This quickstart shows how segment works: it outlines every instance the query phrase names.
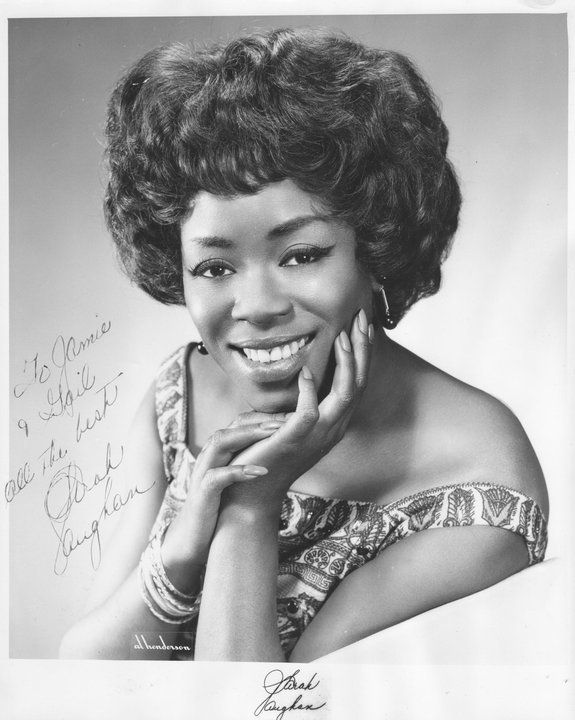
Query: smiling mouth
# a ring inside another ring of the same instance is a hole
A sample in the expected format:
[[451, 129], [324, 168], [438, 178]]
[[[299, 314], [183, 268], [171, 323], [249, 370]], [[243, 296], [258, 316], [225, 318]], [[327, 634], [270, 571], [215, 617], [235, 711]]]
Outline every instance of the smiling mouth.
[[244, 347], [237, 347], [238, 352], [242, 353], [247, 359], [255, 364], [271, 364], [292, 358], [298, 354], [300, 350], [310, 342], [312, 336], [304, 336], [288, 343], [280, 344], [266, 348]]

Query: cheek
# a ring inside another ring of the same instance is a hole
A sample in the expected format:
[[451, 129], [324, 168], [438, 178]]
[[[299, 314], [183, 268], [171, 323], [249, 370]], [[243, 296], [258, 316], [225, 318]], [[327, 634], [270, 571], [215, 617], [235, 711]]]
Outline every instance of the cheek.
[[223, 316], [225, 315], [225, 310], [222, 306], [221, 298], [215, 293], [200, 293], [194, 292], [187, 287], [185, 290], [185, 299], [187, 309], [195, 326], [203, 337], [213, 334], [215, 329], [221, 328]]
[[306, 303], [309, 307], [314, 307], [315, 313], [334, 326], [335, 335], [343, 328], [348, 328], [359, 309], [363, 307], [370, 316], [371, 298], [371, 287], [369, 281], [357, 271], [350, 270], [348, 265], [341, 273], [334, 273], [327, 283], [323, 277], [305, 287]]

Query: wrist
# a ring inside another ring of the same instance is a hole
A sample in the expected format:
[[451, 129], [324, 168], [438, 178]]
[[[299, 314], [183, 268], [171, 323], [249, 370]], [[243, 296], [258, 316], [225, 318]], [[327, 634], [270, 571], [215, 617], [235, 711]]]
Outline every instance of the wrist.
[[162, 556], [162, 549], [161, 544], [163, 535], [161, 531], [153, 537], [142, 554], [139, 564], [139, 571], [140, 587], [142, 598], [152, 614], [165, 623], [179, 625], [187, 622], [198, 614], [198, 597], [203, 577], [200, 568], [191, 573], [189, 568], [182, 568], [180, 572], [171, 571], [169, 575]]
[[243, 502], [232, 497], [225, 500], [222, 504], [219, 517], [219, 521], [236, 525], [240, 525], [249, 527], [254, 526], [261, 528], [270, 528], [276, 532], [278, 531], [282, 505], [282, 501], [280, 500], [252, 503]]
[[201, 576], [205, 567], [209, 548], [203, 549], [196, 547], [191, 543], [186, 543], [186, 538], [181, 538], [176, 528], [170, 526], [163, 538], [160, 551], [162, 563], [168, 576], [173, 583], [184, 592], [197, 592], [201, 583]]
[[188, 508], [184, 507], [172, 521], [165, 532], [162, 542], [162, 554], [167, 564], [198, 566], [204, 566], [207, 561], [210, 539], [197, 530], [203, 526], [201, 517], [185, 512]]

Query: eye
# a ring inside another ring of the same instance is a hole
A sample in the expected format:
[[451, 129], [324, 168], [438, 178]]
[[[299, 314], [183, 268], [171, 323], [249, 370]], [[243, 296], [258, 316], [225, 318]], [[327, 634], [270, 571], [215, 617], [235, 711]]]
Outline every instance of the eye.
[[328, 247], [308, 246], [300, 246], [295, 248], [291, 248], [285, 253], [280, 262], [280, 266], [295, 266], [304, 265], [316, 262], [320, 259], [330, 254], [333, 246]]
[[218, 279], [233, 274], [233, 268], [223, 261], [216, 259], [212, 259], [200, 263], [189, 271], [195, 277], [201, 277], [209, 279]]

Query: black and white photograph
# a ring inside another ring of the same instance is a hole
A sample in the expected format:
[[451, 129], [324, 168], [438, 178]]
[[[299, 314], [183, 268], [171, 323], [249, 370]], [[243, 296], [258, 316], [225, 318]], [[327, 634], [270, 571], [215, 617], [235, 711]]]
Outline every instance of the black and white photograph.
[[69, 13], [52, 1], [50, 13], [9, 11], [5, 20], [7, 71], [5, 295], [8, 304], [4, 492], [6, 653], [1, 681], [11, 720], [113, 717], [301, 718], [466, 718], [561, 720], [572, 713], [573, 440], [569, 425], [573, 371], [569, 330], [568, 129], [568, 3], [533, 2], [441, 13], [410, 2], [410, 11], [312, 8], [188, 8]]

